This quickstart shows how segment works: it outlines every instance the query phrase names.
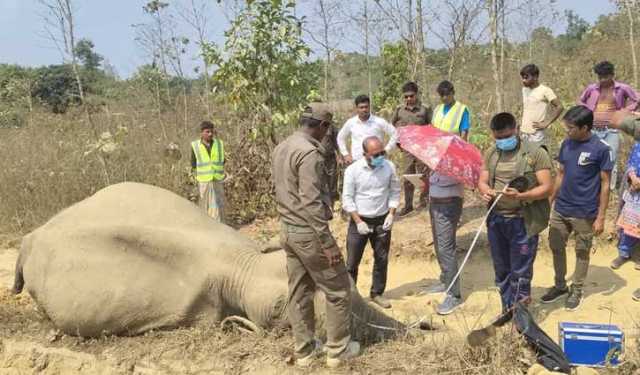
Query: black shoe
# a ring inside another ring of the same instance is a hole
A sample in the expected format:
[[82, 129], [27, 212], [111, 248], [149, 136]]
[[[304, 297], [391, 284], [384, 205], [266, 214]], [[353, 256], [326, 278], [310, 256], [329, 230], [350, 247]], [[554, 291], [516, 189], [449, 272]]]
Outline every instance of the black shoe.
[[569, 292], [570, 291], [566, 288], [564, 289], [560, 289], [555, 286], [554, 286], [550, 288], [549, 288], [545, 294], [539, 299], [543, 303], [551, 303], [557, 300], [561, 297]]
[[583, 294], [581, 289], [576, 287], [572, 286], [570, 290], [569, 295], [565, 303], [565, 309], [569, 311], [573, 311], [577, 309], [580, 305], [583, 299]]
[[414, 209], [412, 206], [405, 206], [400, 212], [398, 215], [398, 217], [402, 217], [406, 216], [415, 210]]
[[610, 267], [615, 270], [616, 269], [618, 269], [628, 261], [629, 261], [629, 258], [621, 257], [623, 256], [618, 256], [611, 262]]

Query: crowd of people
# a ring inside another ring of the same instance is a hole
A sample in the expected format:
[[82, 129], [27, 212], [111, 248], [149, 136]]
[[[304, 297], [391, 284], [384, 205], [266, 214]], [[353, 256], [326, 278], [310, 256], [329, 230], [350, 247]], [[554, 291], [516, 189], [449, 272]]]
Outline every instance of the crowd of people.
[[[464, 193], [463, 184], [454, 178], [430, 169], [398, 143], [397, 128], [409, 125], [432, 126], [466, 140], [473, 130], [471, 109], [455, 99], [455, 88], [450, 81], [441, 81], [436, 90], [441, 102], [434, 110], [420, 103], [417, 83], [409, 82], [401, 88], [404, 103], [396, 108], [389, 121], [371, 113], [370, 99], [363, 94], [355, 98], [355, 114], [339, 130], [334, 126], [333, 115], [324, 103], [310, 103], [300, 117], [300, 129], [275, 147], [272, 159], [272, 174], [275, 185], [275, 197], [282, 226], [281, 241], [286, 254], [289, 283], [288, 313], [295, 339], [296, 362], [300, 365], [309, 364], [320, 350], [314, 335], [313, 296], [318, 289], [327, 296], [327, 364], [332, 367], [359, 353], [359, 344], [350, 338], [350, 286], [357, 281], [359, 266], [367, 243], [371, 243], [374, 261], [370, 293], [371, 301], [383, 308], [391, 308], [391, 302], [384, 297], [393, 224], [396, 219], [428, 206], [435, 250], [441, 273], [438, 282], [425, 288], [422, 293], [446, 293], [435, 311], [442, 315], [450, 314], [463, 304], [460, 284], [456, 237], [462, 212]], [[498, 113], [490, 119], [489, 128], [496, 143], [484, 152], [484, 162], [476, 191], [491, 209], [486, 223], [491, 256], [504, 314], [508, 314], [516, 302], [527, 304], [531, 301], [531, 283], [540, 234], [547, 228], [553, 259], [555, 282], [540, 298], [541, 303], [551, 303], [563, 297], [566, 310], [579, 309], [588, 272], [593, 237], [603, 232], [610, 193], [620, 179], [621, 195], [618, 219], [619, 254], [610, 265], [615, 270], [627, 262], [640, 238], [640, 142], [633, 149], [621, 179], [616, 177], [616, 164], [620, 151], [620, 130], [640, 141], [640, 121], [635, 113], [639, 98], [633, 88], [615, 80], [614, 65], [604, 60], [593, 67], [599, 81], [588, 86], [567, 112], [552, 89], [539, 82], [540, 70], [532, 63], [521, 68], [522, 96], [522, 114], [519, 122], [511, 112]], [[221, 170], [224, 164], [222, 141], [215, 137], [210, 123], [202, 123], [202, 138], [193, 142], [192, 164], [200, 189], [201, 205], [213, 216], [220, 219], [222, 210]], [[328, 224], [333, 216], [334, 203], [340, 196], [342, 210], [349, 218], [345, 262]], [[395, 165], [386, 155], [398, 148], [402, 151], [403, 175], [421, 174], [428, 183], [414, 205], [415, 184], [398, 176]], [[552, 141], [547, 130], [561, 117], [565, 135], [557, 156], [553, 157], [548, 148]], [[567, 282], [567, 241], [572, 232], [575, 236], [576, 265], [571, 283]], [[337, 176], [340, 166], [345, 168], [341, 195], [338, 191]], [[633, 293], [634, 300], [640, 300], [639, 289]], [[402, 189], [405, 204], [400, 208]]]

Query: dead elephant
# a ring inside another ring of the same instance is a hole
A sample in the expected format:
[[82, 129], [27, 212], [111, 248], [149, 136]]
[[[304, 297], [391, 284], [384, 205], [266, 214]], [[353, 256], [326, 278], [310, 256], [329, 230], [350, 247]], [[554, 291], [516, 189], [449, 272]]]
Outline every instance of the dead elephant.
[[[94, 195], [64, 210], [24, 238], [16, 267], [14, 291], [18, 293], [25, 288], [43, 311], [59, 329], [68, 334], [93, 337], [106, 334], [133, 335], [153, 329], [164, 329], [201, 323], [217, 324], [226, 317], [234, 315], [245, 317], [261, 328], [270, 328], [286, 324], [285, 310], [287, 283], [284, 251], [261, 253], [258, 245], [231, 228], [214, 222], [190, 202], [169, 191], [153, 186], [135, 183], [122, 183], [105, 188]], [[401, 323], [377, 311], [356, 295], [353, 299], [353, 329], [355, 337], [373, 339], [395, 334], [405, 329]], [[324, 303], [315, 303], [317, 315], [321, 317]]]

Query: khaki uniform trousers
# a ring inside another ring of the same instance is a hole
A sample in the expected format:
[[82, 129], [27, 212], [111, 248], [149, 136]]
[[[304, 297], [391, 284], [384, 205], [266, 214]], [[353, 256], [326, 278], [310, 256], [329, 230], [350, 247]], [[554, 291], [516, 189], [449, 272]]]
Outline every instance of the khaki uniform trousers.
[[351, 313], [350, 282], [344, 261], [331, 268], [324, 255], [317, 237], [310, 227], [303, 227], [282, 223], [281, 236], [280, 240], [286, 255], [289, 294], [288, 295], [287, 312], [295, 340], [295, 355], [299, 358], [310, 354], [314, 347], [315, 326], [314, 299], [316, 289], [324, 292], [326, 299], [326, 323], [327, 341], [325, 345], [328, 356], [335, 357], [342, 353], [346, 348], [351, 338], [350, 331]]

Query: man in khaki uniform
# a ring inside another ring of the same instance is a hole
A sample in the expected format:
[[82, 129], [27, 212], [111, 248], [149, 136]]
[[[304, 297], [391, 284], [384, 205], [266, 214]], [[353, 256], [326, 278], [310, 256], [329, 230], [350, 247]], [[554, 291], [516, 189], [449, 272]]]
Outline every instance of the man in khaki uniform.
[[278, 145], [274, 150], [272, 164], [277, 206], [281, 221], [281, 242], [287, 256], [287, 269], [289, 281], [287, 312], [295, 339], [296, 364], [307, 367], [321, 351], [314, 336], [314, 295], [317, 288], [326, 294], [327, 366], [336, 367], [344, 360], [356, 356], [360, 350], [359, 343], [351, 341], [350, 330], [351, 307], [350, 302], [350, 282], [342, 255], [329, 229], [328, 222], [332, 217], [330, 206], [331, 201], [325, 184], [324, 149], [320, 143], [332, 122], [332, 114], [321, 105], [315, 104], [305, 109], [300, 118], [301, 128]]
[[[418, 96], [418, 87], [416, 83], [412, 82], [407, 82], [402, 88], [404, 103], [396, 108], [392, 117], [391, 122], [396, 128], [408, 125], [426, 125], [431, 122], [432, 112], [431, 108], [423, 106], [420, 102]], [[409, 174], [426, 173], [427, 169], [425, 165], [419, 161], [410, 153], [403, 151], [404, 167], [404, 174]], [[403, 210], [398, 214], [403, 217], [413, 211], [413, 198], [415, 187], [411, 182], [405, 179], [404, 184], [404, 196], [405, 202]], [[420, 195], [420, 205], [425, 205], [428, 194], [423, 191]]]

